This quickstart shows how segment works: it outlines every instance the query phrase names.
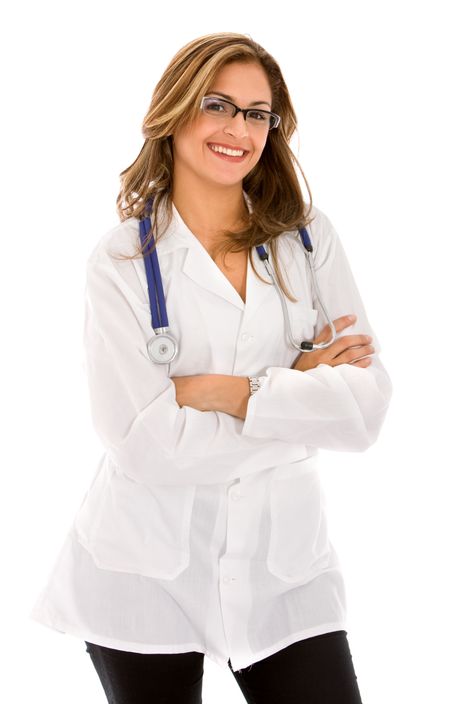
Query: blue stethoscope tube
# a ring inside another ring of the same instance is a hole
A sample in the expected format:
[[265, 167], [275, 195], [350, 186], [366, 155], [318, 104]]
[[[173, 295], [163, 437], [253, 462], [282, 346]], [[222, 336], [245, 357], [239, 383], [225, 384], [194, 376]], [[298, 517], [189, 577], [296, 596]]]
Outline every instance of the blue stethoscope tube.
[[[150, 340], [147, 346], [149, 356], [152, 361], [159, 364], [166, 364], [172, 362], [178, 352], [177, 340], [168, 332], [169, 325], [159, 264], [151, 224], [150, 216], [153, 203], [153, 197], [147, 201], [146, 210], [146, 216], [139, 221], [139, 232], [143, 253], [148, 289], [152, 326], [156, 336]], [[293, 338], [286, 302], [269, 260], [268, 253], [263, 245], [256, 246], [257, 252], [274, 284], [281, 301], [284, 320], [290, 344], [296, 349], [302, 352], [308, 352], [329, 347], [336, 340], [336, 331], [333, 323], [328, 315], [320, 295], [312, 261], [313, 248], [306, 228], [301, 228], [298, 232], [309, 263], [313, 284], [317, 299], [331, 330], [331, 337], [329, 341], [318, 343], [310, 341], [302, 341], [299, 345]], [[149, 241], [145, 244], [146, 237], [151, 233]]]
[[[153, 199], [149, 199], [146, 207], [147, 217], [139, 221], [139, 233], [144, 256], [144, 261], [149, 297], [152, 325], [156, 336], [151, 339], [147, 345], [148, 354], [152, 361], [159, 364], [166, 364], [172, 362], [178, 352], [178, 345], [176, 339], [168, 332], [169, 326], [161, 275], [154, 237], [151, 231], [151, 223], [149, 215], [153, 204]], [[145, 240], [150, 232], [151, 236], [145, 247]]]

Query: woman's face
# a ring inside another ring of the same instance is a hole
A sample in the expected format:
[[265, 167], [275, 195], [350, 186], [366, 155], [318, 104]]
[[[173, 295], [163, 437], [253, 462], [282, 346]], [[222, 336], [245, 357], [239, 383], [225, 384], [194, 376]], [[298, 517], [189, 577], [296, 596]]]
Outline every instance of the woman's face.
[[[200, 112], [192, 126], [179, 129], [173, 135], [174, 179], [191, 179], [226, 186], [241, 184], [243, 179], [255, 166], [260, 158], [266, 142], [268, 133], [267, 127], [247, 123], [240, 111], [234, 118], [220, 118]], [[270, 85], [264, 70], [258, 63], [231, 63], [222, 68], [208, 92], [207, 96], [225, 97], [241, 108], [254, 107], [266, 110], [271, 110], [272, 99]], [[212, 150], [211, 145], [244, 150], [243, 157], [231, 158]]]

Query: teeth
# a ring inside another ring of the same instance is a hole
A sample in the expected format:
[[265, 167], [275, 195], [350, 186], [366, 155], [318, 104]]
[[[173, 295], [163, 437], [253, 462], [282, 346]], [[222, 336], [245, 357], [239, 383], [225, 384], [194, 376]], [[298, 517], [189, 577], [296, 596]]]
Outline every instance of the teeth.
[[245, 153], [244, 152], [243, 150], [234, 150], [222, 147], [223, 146], [215, 145], [210, 145], [210, 147], [213, 151], [226, 154], [226, 155], [235, 156], [241, 156]]

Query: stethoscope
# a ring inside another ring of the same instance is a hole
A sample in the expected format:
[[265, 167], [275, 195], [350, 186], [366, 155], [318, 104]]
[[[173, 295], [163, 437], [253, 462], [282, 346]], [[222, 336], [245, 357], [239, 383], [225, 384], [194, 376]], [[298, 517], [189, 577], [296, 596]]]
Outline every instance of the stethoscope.
[[[150, 216], [154, 198], [150, 198], [147, 202], [145, 211], [147, 215], [139, 221], [139, 231], [143, 254], [148, 288], [151, 317], [151, 322], [155, 335], [147, 344], [148, 357], [156, 364], [166, 364], [172, 362], [178, 353], [178, 345], [176, 340], [169, 332], [169, 325], [159, 264], [154, 238], [152, 233]], [[329, 347], [336, 340], [336, 330], [326, 310], [321, 298], [312, 261], [313, 248], [306, 228], [298, 229], [297, 240], [300, 246], [299, 234], [310, 267], [314, 289], [319, 303], [332, 332], [331, 339], [326, 342], [314, 343], [310, 341], [303, 341], [299, 344], [293, 339], [289, 316], [284, 296], [276, 279], [275, 273], [269, 261], [268, 253], [263, 245], [256, 246], [257, 252], [274, 284], [281, 301], [285, 326], [287, 330], [289, 342], [296, 349], [302, 352], [309, 352]], [[150, 232], [151, 236], [147, 244], [145, 241]]]

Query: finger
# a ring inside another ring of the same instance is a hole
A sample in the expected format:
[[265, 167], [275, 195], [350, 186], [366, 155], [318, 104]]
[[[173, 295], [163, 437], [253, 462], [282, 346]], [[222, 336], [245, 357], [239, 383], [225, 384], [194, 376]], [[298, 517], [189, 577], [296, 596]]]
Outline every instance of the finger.
[[368, 356], [354, 360], [344, 360], [342, 356], [335, 358], [329, 362], [330, 366], [336, 366], [347, 363], [353, 366], [363, 367], [368, 367], [372, 362], [372, 357]]
[[376, 351], [372, 345], [366, 345], [352, 348], [349, 348], [336, 357], [334, 358], [340, 363], [352, 363], [368, 355], [372, 354]]
[[[338, 332], [352, 325], [356, 322], [356, 316], [346, 315], [333, 320], [333, 323], [337, 333]], [[314, 342], [321, 342], [327, 340], [331, 335], [331, 328], [328, 323], [314, 340]]]
[[[353, 336], [343, 336], [337, 340], [328, 349], [332, 350], [336, 356], [348, 350], [354, 350], [358, 351], [371, 345], [372, 341], [372, 337], [365, 335], [355, 335]], [[373, 347], [370, 347], [371, 351], [375, 351]]]
[[372, 363], [372, 358], [370, 357], [365, 357], [365, 358], [351, 362], [352, 366], [367, 367]]
[[371, 341], [370, 336], [362, 335], [350, 335], [348, 336], [343, 336], [339, 338], [331, 345], [327, 349], [328, 353], [333, 357], [337, 356], [344, 353], [350, 349], [359, 349], [368, 345]]

